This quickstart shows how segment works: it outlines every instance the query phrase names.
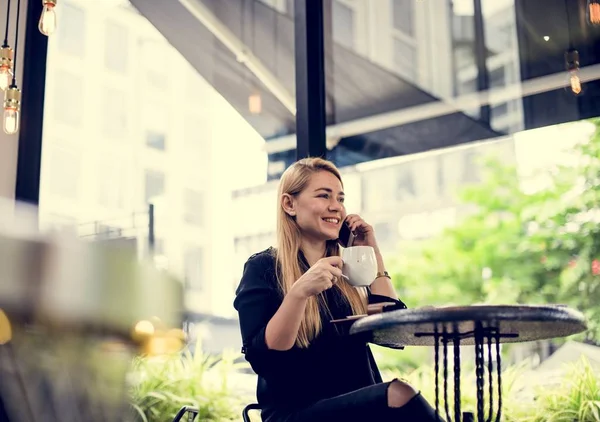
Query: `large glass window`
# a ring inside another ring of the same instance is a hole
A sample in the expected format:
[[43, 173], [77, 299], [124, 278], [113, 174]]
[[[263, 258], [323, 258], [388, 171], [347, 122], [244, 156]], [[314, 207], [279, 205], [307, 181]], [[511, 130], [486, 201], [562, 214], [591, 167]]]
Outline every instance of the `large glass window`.
[[145, 199], [147, 203], [153, 202], [156, 199], [161, 197], [165, 192], [165, 176], [163, 172], [154, 170], [146, 170], [145, 177]]
[[68, 54], [81, 57], [84, 55], [86, 43], [86, 17], [84, 11], [80, 8], [74, 5], [68, 3], [61, 6], [60, 14], [62, 18], [71, 23], [70, 25], [58, 25], [56, 33], [60, 49]]
[[[59, 26], [83, 35], [76, 40], [64, 34], [49, 39], [49, 49], [40, 214], [52, 227], [92, 220], [97, 232], [130, 235], [124, 226], [108, 221], [115, 216], [144, 215], [146, 219], [136, 226], [140, 255], [150, 259], [148, 240], [148, 202], [155, 206], [156, 237], [161, 240], [155, 250], [187, 287], [186, 305], [192, 312], [234, 317], [231, 301], [246, 259], [275, 242], [276, 181], [295, 158], [295, 128], [294, 23], [289, 0], [201, 1], [222, 25], [205, 25], [178, 2], [130, 0], [138, 10], [113, 4], [102, 8], [87, 0], [60, 0], [70, 11], [63, 13]], [[489, 156], [520, 169], [534, 167], [538, 160], [560, 164], [559, 146], [572, 139], [589, 140], [589, 130], [567, 131], [556, 125], [600, 116], [597, 48], [600, 36], [592, 27], [580, 25], [575, 17], [584, 15], [579, 2], [546, 2], [542, 14], [536, 1], [482, 0], [481, 15], [474, 10], [472, 0], [334, 0], [328, 28], [333, 35], [333, 47], [326, 49], [328, 157], [342, 167], [349, 213], [359, 213], [381, 233], [381, 247], [387, 256], [407, 258], [397, 242], [417, 248], [468, 216], [475, 209], [457, 194], [467, 186], [482, 183], [487, 168], [481, 158]], [[573, 44], [578, 48], [584, 95], [574, 93], [564, 54]], [[459, 264], [470, 269], [472, 261]]]
[[334, 0], [332, 5], [333, 25], [333, 37], [334, 41], [348, 48], [353, 48], [355, 45], [355, 13], [351, 2], [339, 0]]
[[392, 6], [393, 10], [393, 24], [394, 28], [409, 36], [414, 36], [414, 0], [392, 0], [393, 4]]
[[102, 132], [107, 138], [122, 138], [126, 135], [129, 115], [127, 103], [127, 93], [123, 90], [111, 87], [106, 87], [103, 93], [103, 109]]
[[[268, 162], [264, 139], [295, 132], [294, 103], [294, 30], [289, 1], [247, 2], [243, 12], [241, 4], [213, 2], [212, 12], [240, 43], [244, 43], [266, 72], [255, 75], [252, 67], [238, 59], [245, 50], [233, 51], [178, 2], [105, 1], [60, 0], [57, 35], [49, 37], [40, 201], [40, 218], [43, 227], [57, 231], [67, 226], [89, 241], [136, 237], [139, 257], [152, 260], [177, 275], [187, 290], [185, 303], [189, 315], [218, 315], [229, 318], [235, 315], [232, 303], [236, 281], [242, 276], [237, 266], [230, 265], [234, 250], [233, 223], [241, 218], [232, 212], [233, 190], [266, 182]], [[149, 246], [149, 202], [154, 206], [154, 249]], [[262, 109], [249, 110], [249, 96], [259, 95]], [[276, 96], [268, 88], [274, 79], [284, 87]]]
[[105, 34], [104, 57], [105, 66], [109, 69], [121, 73], [127, 72], [128, 66], [129, 49], [128, 42], [128, 30], [122, 24], [109, 21], [105, 23]]
[[77, 75], [73, 72], [61, 69], [56, 72], [55, 86], [52, 98], [54, 102], [54, 106], [52, 110], [53, 116], [55, 120], [70, 126], [77, 126], [82, 124], [84, 101], [83, 82], [81, 76]]

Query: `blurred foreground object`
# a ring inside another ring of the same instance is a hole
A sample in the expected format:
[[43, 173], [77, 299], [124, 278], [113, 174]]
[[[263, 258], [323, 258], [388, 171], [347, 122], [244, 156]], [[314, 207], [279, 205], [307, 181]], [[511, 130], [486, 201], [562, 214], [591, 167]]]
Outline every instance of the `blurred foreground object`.
[[85, 242], [71, 235], [57, 234], [47, 235], [37, 232], [37, 211], [30, 207], [0, 203], [0, 344], [0, 396], [11, 422], [50, 421], [122, 421], [128, 406], [126, 377], [134, 354], [141, 349], [145, 353], [171, 352], [182, 345], [181, 321], [182, 291], [181, 283], [166, 273], [153, 267], [151, 263], [138, 261], [134, 250], [107, 243]]

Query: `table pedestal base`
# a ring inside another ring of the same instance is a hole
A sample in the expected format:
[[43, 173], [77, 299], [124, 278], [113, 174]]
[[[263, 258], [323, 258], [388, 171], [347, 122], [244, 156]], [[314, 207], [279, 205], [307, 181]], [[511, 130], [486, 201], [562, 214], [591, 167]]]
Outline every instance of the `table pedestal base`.
[[[467, 412], [461, 413], [461, 388], [460, 384], [461, 374], [460, 347], [461, 340], [467, 338], [474, 338], [475, 344], [475, 359], [477, 406], [477, 422], [497, 422], [501, 421], [502, 397], [501, 366], [500, 341], [507, 334], [500, 334], [497, 324], [485, 326], [480, 322], [475, 322], [474, 332], [462, 333], [454, 326], [441, 325], [435, 324], [433, 333], [416, 333], [417, 336], [433, 336], [435, 343], [434, 349], [435, 357], [435, 401], [436, 415], [440, 416], [440, 345], [442, 350], [442, 376], [444, 409], [447, 422], [475, 421], [473, 413]], [[448, 392], [448, 346], [451, 342], [453, 347], [454, 403], [454, 414], [452, 419], [449, 407]], [[493, 354], [496, 360], [496, 378], [494, 383]], [[488, 391], [487, 398], [489, 404], [485, 405], [484, 391], [486, 387]], [[486, 419], [485, 412], [486, 406], [488, 411]], [[485, 376], [486, 368], [487, 359], [487, 377]], [[498, 397], [496, 402], [494, 396]], [[497, 405], [495, 410], [495, 401]]]

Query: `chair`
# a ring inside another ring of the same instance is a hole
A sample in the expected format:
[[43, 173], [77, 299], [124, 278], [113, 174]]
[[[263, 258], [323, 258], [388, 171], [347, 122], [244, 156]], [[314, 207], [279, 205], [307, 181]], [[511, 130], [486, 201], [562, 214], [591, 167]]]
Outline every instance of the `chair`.
[[[186, 413], [189, 414], [187, 422], [193, 422], [196, 418], [199, 412], [199, 410], [190, 406], [183, 406], [178, 412], [172, 422], [179, 422]], [[257, 403], [253, 403], [248, 405], [243, 409], [242, 416], [244, 422], [251, 422], [249, 415], [250, 410], [261, 410], [261, 406]]]
[[245, 422], [251, 422], [249, 415], [250, 410], [261, 410], [260, 404], [256, 403], [251, 403], [246, 406], [243, 410], [242, 414], [243, 420]]
[[193, 422], [196, 418], [199, 412], [200, 411], [196, 408], [189, 406], [183, 406], [178, 412], [173, 420], [173, 422], [179, 422], [186, 413], [189, 413], [188, 417], [187, 422]]

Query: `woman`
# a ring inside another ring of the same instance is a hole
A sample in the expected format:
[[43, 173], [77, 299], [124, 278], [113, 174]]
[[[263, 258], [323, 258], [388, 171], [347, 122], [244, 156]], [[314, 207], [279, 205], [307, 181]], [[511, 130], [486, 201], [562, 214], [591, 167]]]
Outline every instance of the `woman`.
[[[279, 184], [277, 212], [277, 247], [255, 254], [247, 261], [234, 303], [238, 312], [246, 358], [258, 375], [257, 398], [263, 409], [262, 416], [264, 422], [337, 421], [436, 421], [433, 409], [413, 387], [399, 380], [383, 383], [365, 338], [346, 335], [332, 320], [355, 314], [366, 314], [368, 303], [397, 301], [378, 248], [373, 228], [357, 215], [346, 215], [340, 172], [332, 163], [318, 158], [309, 158], [298, 161], [285, 171]], [[356, 236], [354, 246], [367, 245], [375, 248], [378, 265], [378, 276], [369, 289], [353, 287], [344, 280], [341, 269], [343, 265], [337, 241], [340, 228], [345, 219]]]

